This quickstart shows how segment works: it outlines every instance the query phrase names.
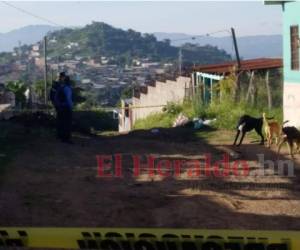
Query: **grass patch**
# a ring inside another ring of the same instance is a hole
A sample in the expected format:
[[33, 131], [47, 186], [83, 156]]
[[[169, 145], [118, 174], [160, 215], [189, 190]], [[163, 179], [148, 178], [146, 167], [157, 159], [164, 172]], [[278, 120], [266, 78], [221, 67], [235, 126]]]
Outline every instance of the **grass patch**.
[[136, 129], [148, 129], [156, 127], [162, 127], [166, 128], [171, 127], [178, 114], [182, 113], [190, 119], [196, 118], [211, 119], [216, 118], [215, 122], [211, 124], [214, 128], [232, 130], [236, 128], [237, 122], [242, 115], [246, 114], [250, 115], [254, 117], [261, 117], [264, 111], [268, 117], [274, 117], [275, 120], [282, 122], [283, 116], [282, 108], [273, 108], [271, 111], [266, 108], [258, 107], [252, 107], [245, 103], [235, 103], [231, 101], [222, 102], [222, 104], [217, 104], [213, 103], [209, 105], [204, 106], [198, 102], [192, 101], [190, 102], [186, 102], [181, 105], [172, 103], [168, 104], [162, 113], [156, 113], [149, 116], [144, 119], [137, 120], [134, 127]]
[[146, 118], [144, 119], [137, 120], [134, 125], [134, 129], [149, 129], [157, 127], [165, 128], [169, 128], [172, 127], [173, 122], [176, 117], [176, 114], [164, 113], [155, 113], [150, 115]]
[[239, 117], [246, 114], [255, 117], [261, 117], [264, 111], [268, 117], [274, 117], [277, 121], [282, 122], [282, 109], [276, 108], [278, 109], [273, 109], [269, 111], [266, 109], [256, 107], [252, 107], [244, 103], [236, 104], [228, 102], [221, 105], [211, 104], [207, 109], [204, 115], [210, 117], [214, 117], [217, 119], [214, 125], [218, 128], [229, 129], [235, 129], [237, 124]]

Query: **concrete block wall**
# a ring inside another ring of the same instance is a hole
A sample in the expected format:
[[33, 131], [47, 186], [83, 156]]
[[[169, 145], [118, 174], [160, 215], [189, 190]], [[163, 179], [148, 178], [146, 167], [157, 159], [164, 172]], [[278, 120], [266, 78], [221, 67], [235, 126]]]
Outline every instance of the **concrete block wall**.
[[166, 80], [166, 82], [157, 81], [151, 86], [147, 86], [147, 93], [140, 92], [138, 97], [133, 97], [133, 101], [132, 103], [133, 107], [132, 114], [132, 120], [134, 125], [136, 120], [145, 118], [151, 114], [161, 112], [163, 107], [152, 107], [155, 106], [163, 106], [170, 102], [175, 102], [180, 103], [184, 101], [186, 88], [190, 87], [191, 79], [188, 77], [184, 77], [180, 76], [174, 81], [170, 80]]

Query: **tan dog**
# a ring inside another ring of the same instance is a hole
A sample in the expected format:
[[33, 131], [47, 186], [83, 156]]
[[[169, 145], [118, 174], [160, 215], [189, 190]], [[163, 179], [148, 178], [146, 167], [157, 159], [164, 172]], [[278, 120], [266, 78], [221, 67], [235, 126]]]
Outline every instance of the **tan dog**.
[[280, 137], [281, 133], [281, 127], [278, 122], [274, 121], [270, 122], [267, 120], [266, 115], [265, 113], [262, 114], [264, 123], [264, 128], [266, 136], [267, 142], [268, 147], [270, 147], [272, 143], [273, 137], [275, 137], [276, 146], [278, 143], [278, 141]]

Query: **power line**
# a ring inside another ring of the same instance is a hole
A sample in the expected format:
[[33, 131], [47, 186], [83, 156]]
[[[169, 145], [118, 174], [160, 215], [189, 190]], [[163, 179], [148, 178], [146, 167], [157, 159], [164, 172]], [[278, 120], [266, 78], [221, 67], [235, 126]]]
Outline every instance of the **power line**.
[[183, 38], [176, 39], [172, 40], [174, 39], [170, 39], [171, 42], [174, 42], [186, 40], [195, 40], [197, 38], [204, 37], [208, 37], [214, 34], [225, 32], [229, 33], [230, 37], [231, 35], [231, 34], [229, 30], [225, 29], [221, 30], [220, 30], [212, 32], [199, 35], [191, 36]]
[[10, 3], [5, 1], [1, 1], [2, 3], [19, 11], [25, 14], [29, 15], [33, 17], [49, 23], [56, 26], [61, 27], [66, 27], [63, 25], [61, 25], [49, 19], [38, 15], [21, 8], [14, 5]]
[[[211, 32], [204, 34], [192, 36], [187, 37], [183, 38], [176, 39], [172, 40], [174, 39], [169, 39], [171, 43], [173, 42], [177, 42], [187, 40], [196, 40], [196, 38], [207, 37], [208, 37], [215, 34], [226, 32], [229, 34], [229, 38], [232, 40], [232, 35], [230, 31], [231, 30], [225, 29], [221, 29], [223, 30], [219, 30]], [[232, 56], [234, 53], [234, 45], [233, 41], [231, 41], [231, 50], [230, 55]]]
[[[14, 5], [6, 1], [1, 1], [2, 3], [19, 11], [23, 13], [38, 19], [49, 23], [56, 26], [65, 28], [67, 26], [61, 25], [49, 19], [33, 13], [21, 8]], [[220, 30], [204, 34], [188, 37], [179, 39], [171, 40], [169, 41], [174, 42], [186, 40], [196, 40], [196, 38], [205, 37], [211, 36], [211, 35], [223, 32], [228, 32], [230, 35], [230, 31], [226, 29], [222, 29], [224, 30]]]

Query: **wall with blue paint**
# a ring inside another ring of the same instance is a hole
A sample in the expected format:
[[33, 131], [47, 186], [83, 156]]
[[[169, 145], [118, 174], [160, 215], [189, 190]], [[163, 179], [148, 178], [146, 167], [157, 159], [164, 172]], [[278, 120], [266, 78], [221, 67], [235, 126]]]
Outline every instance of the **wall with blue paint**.
[[[283, 6], [283, 31], [284, 37], [283, 35], [284, 53], [284, 80], [286, 84], [286, 82], [295, 83], [299, 83], [300, 85], [300, 71], [298, 70], [291, 70], [291, 52], [290, 31], [290, 26], [294, 25], [298, 25], [299, 27], [299, 32], [300, 30], [300, 2], [286, 2]], [[299, 48], [299, 52], [300, 54], [300, 50]]]

